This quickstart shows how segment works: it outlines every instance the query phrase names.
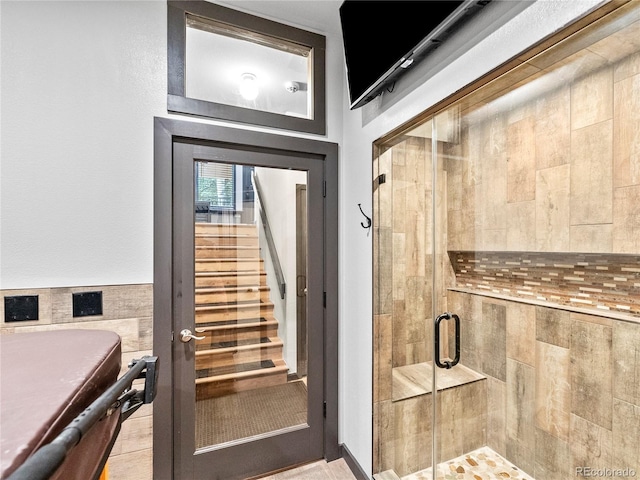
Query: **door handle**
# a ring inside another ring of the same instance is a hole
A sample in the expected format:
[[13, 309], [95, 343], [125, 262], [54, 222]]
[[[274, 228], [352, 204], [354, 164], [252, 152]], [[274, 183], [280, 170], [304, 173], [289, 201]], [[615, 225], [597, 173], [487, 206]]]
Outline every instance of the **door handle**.
[[[434, 344], [435, 342], [435, 359], [436, 365], [440, 368], [450, 369], [458, 363], [460, 359], [460, 320], [458, 315], [445, 312], [437, 317], [435, 321]], [[447, 360], [443, 362], [440, 359], [440, 323], [444, 320], [449, 320], [453, 319], [455, 323], [455, 358], [451, 361]]]
[[202, 340], [206, 338], [205, 336], [199, 337], [192, 334], [191, 330], [187, 329], [183, 329], [180, 333], [180, 341], [184, 343], [188, 343], [189, 341], [193, 339], [198, 340]]

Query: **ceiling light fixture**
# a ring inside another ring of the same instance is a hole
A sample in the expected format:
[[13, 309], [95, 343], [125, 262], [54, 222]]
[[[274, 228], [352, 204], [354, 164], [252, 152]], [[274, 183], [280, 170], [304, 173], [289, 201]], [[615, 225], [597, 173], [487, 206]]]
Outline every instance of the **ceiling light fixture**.
[[247, 100], [254, 100], [258, 96], [259, 90], [258, 85], [257, 78], [254, 74], [250, 73], [243, 73], [241, 77], [239, 88], [240, 95]]

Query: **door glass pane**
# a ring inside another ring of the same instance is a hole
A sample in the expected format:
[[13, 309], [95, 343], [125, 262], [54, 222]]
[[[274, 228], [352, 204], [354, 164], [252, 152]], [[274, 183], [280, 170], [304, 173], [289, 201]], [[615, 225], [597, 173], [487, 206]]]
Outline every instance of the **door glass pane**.
[[205, 101], [304, 118], [312, 118], [311, 48], [201, 17], [187, 15], [185, 62], [185, 89], [187, 97]]
[[196, 161], [194, 167], [195, 197], [195, 312], [196, 426], [196, 448], [219, 447], [307, 424], [306, 293], [306, 193], [307, 173], [300, 171]]

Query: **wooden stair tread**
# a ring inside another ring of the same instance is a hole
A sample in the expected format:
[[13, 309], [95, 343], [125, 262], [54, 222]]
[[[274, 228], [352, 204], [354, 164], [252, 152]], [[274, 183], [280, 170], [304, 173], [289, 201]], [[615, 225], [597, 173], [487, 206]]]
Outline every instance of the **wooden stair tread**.
[[260, 285], [256, 285], [254, 286], [243, 286], [221, 287], [199, 287], [195, 288], [195, 293], [214, 293], [237, 292], [249, 292], [268, 291], [270, 290], [268, 286]]
[[204, 246], [197, 246], [195, 253], [197, 262], [205, 260], [221, 260], [232, 261], [236, 260], [253, 261], [262, 261], [259, 248], [249, 248], [241, 249], [235, 246], [227, 248]]
[[273, 307], [266, 306], [262, 308], [253, 308], [241, 309], [230, 307], [226, 310], [208, 311], [196, 311], [195, 320], [198, 326], [215, 324], [220, 325], [226, 324], [229, 325], [242, 325], [246, 323], [261, 321], [265, 316], [272, 315], [273, 311]]
[[266, 275], [266, 271], [252, 270], [245, 270], [241, 271], [216, 271], [196, 272], [195, 275], [197, 277], [204, 277], [227, 276], [236, 276], [240, 277], [241, 276], [262, 275]]
[[260, 247], [256, 247], [251, 245], [196, 245], [196, 250], [260, 250]]
[[256, 223], [226, 223], [204, 222], [195, 222], [195, 226], [214, 227], [247, 227], [256, 228]]
[[[252, 258], [245, 257], [243, 258], [199, 258], [195, 260], [196, 265], [208, 268], [207, 265], [212, 265], [216, 264], [221, 266], [228, 264], [235, 264], [236, 269], [231, 268], [224, 270], [210, 270], [211, 272], [240, 273], [249, 272], [251, 271], [260, 272], [264, 270], [264, 261], [258, 257]], [[195, 273], [202, 273], [202, 271], [198, 271]]]
[[266, 303], [260, 302], [248, 302], [244, 303], [219, 304], [196, 306], [195, 309], [196, 312], [212, 312], [224, 310], [227, 310], [234, 305], [238, 306], [237, 310], [245, 310], [251, 308], [261, 308], [266, 307], [269, 309], [273, 307], [273, 303], [271, 302]]
[[248, 286], [254, 286], [258, 284], [266, 285], [267, 281], [267, 276], [266, 272], [250, 271], [246, 271], [242, 273], [218, 272], [198, 272], [195, 277], [195, 283], [197, 288], [214, 287], [224, 287], [237, 286], [241, 287]]
[[195, 238], [195, 243], [196, 247], [247, 247], [255, 249], [260, 249], [260, 236], [253, 234], [245, 234], [241, 233], [228, 235], [217, 233], [196, 233]]
[[262, 263], [265, 261], [259, 257], [222, 257], [220, 258], [198, 258], [194, 261], [203, 263], [226, 262], [258, 262]]
[[197, 323], [196, 332], [201, 333], [220, 330], [239, 329], [246, 329], [258, 327], [277, 326], [279, 321], [272, 317], [262, 317], [259, 319], [255, 318], [251, 319], [235, 320], [226, 320], [209, 322]]
[[258, 309], [257, 305], [264, 307], [269, 311], [273, 305], [271, 302], [266, 302], [258, 304], [252, 299], [250, 300], [234, 300], [226, 302], [196, 302], [195, 306], [196, 312], [203, 314], [206, 313], [225, 312], [230, 310], [235, 311], [241, 310], [246, 311], [247, 309], [254, 308]]
[[[217, 369], [211, 369], [196, 371], [196, 384], [198, 384], [228, 380], [236, 380], [253, 377], [280, 373], [288, 371], [288, 367], [283, 360], [268, 360], [260, 362], [252, 362], [256, 364], [261, 364], [261, 366], [248, 364], [242, 364], [232, 367]], [[215, 374], [216, 370], [222, 371], [226, 371], [236, 369], [234, 372]], [[269, 362], [274, 365], [268, 367]], [[214, 373], [210, 376], [209, 373]], [[245, 370], [241, 369], [248, 368]]]
[[197, 234], [203, 233], [206, 231], [215, 231], [219, 232], [222, 231], [226, 233], [231, 232], [257, 232], [257, 224], [240, 224], [222, 223], [224, 224], [217, 223], [195, 222], [195, 230]]
[[245, 227], [256, 227], [256, 225], [252, 223], [227, 223], [205, 222], [195, 222], [196, 225], [201, 226], [218, 226], [227, 227], [231, 226], [232, 227], [238, 226]]
[[237, 251], [244, 250], [255, 250], [259, 252], [260, 248], [256, 246], [238, 245], [195, 245], [196, 250], [239, 250]]
[[241, 233], [231, 234], [209, 233], [196, 233], [196, 237], [201, 238], [236, 238], [238, 237], [245, 238], [249, 237], [254, 238], [259, 238], [258, 234], [253, 234]]
[[[266, 349], [266, 348], [283, 346], [283, 341], [278, 337], [261, 337], [257, 343], [255, 340], [248, 340], [241, 342], [221, 342], [221, 345], [230, 344], [234, 344], [236, 345], [224, 346], [216, 348], [203, 348], [201, 349], [196, 346], [195, 356], [201, 356], [231, 352], [235, 352], [259, 349]], [[208, 347], [211, 345], [204, 345], [201, 347]]]
[[195, 290], [195, 301], [196, 307], [203, 306], [211, 306], [215, 305], [224, 306], [231, 308], [237, 304], [255, 303], [262, 302], [260, 303], [270, 302], [271, 300], [269, 287], [265, 285], [258, 287], [254, 285], [244, 286], [240, 285], [236, 285], [231, 287], [197, 287]]

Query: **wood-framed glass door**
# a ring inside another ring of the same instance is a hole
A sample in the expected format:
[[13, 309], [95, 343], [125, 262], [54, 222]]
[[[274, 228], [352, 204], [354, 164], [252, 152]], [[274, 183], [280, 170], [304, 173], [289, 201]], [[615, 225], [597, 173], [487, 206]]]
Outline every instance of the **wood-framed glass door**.
[[[161, 382], [171, 398], [165, 395], [154, 413], [154, 478], [241, 480], [325, 457], [328, 461], [339, 457], [339, 447], [337, 443], [337, 305], [333, 295], [338, 275], [332, 254], [337, 224], [326, 218], [336, 209], [333, 185], [327, 186], [326, 177], [335, 178], [338, 152], [331, 144], [162, 120], [172, 131], [196, 130], [190, 140], [155, 129], [165, 154], [156, 156], [156, 186], [165, 190], [165, 195], [156, 192], [156, 278], [155, 296], [154, 345], [164, 352], [165, 361]], [[297, 372], [296, 186], [306, 185], [308, 220], [306, 240], [307, 372]], [[240, 211], [248, 197], [243, 186], [244, 169], [249, 169], [262, 194], [248, 199], [255, 210], [254, 221]], [[283, 244], [286, 219], [291, 218], [293, 245]], [[158, 196], [166, 197], [166, 190], [171, 192], [171, 204], [159, 205]], [[221, 183], [207, 193], [206, 183]], [[161, 337], [171, 331], [170, 346]], [[227, 188], [230, 184], [241, 190], [235, 194]], [[170, 272], [170, 283], [159, 271]], [[291, 201], [287, 203], [285, 193], [291, 191]], [[276, 273], [280, 264], [285, 276]], [[170, 253], [170, 266], [163, 252]], [[262, 210], [268, 209], [268, 216], [262, 217]], [[271, 243], [276, 245], [275, 257]]]
[[[309, 217], [322, 219], [322, 167], [305, 159], [219, 148], [177, 144], [174, 151], [174, 233], [181, 267], [175, 269], [176, 305], [174, 320], [174, 362], [179, 372], [176, 417], [181, 439], [176, 461], [180, 478], [209, 478], [243, 478], [323, 457], [323, 307], [322, 244], [310, 241], [307, 302], [309, 306], [310, 367], [304, 378], [297, 378], [295, 364], [285, 359], [296, 344], [295, 311], [287, 308], [287, 293], [268, 289], [270, 273], [279, 271], [278, 263], [295, 263], [295, 249], [283, 251], [281, 242], [270, 254], [270, 248], [259, 248], [260, 237], [272, 235], [274, 244], [287, 235], [263, 234], [265, 225], [288, 215], [295, 217], [295, 209], [273, 202], [262, 222], [236, 223], [233, 216], [239, 205], [218, 221], [196, 221], [194, 200], [196, 196], [194, 174], [203, 165], [253, 166], [277, 185], [261, 181], [264, 197], [278, 198], [288, 186], [295, 195], [295, 181], [286, 186], [287, 178], [303, 178], [314, 198]], [[309, 228], [311, 238], [322, 238], [322, 222], [312, 222]], [[255, 237], [255, 244], [242, 245]], [[261, 198], [263, 212], [268, 202]]]

